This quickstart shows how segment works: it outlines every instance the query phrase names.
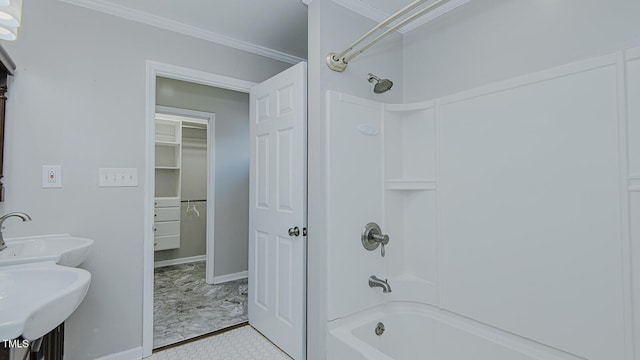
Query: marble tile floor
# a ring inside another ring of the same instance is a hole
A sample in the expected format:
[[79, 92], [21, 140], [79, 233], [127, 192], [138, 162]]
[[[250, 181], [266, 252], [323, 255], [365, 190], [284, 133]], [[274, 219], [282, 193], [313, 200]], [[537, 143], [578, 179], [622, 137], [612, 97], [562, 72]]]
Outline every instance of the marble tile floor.
[[257, 331], [250, 326], [246, 325], [239, 328], [174, 347], [159, 351], [153, 354], [148, 360], [290, 360], [292, 359], [274, 345]]
[[205, 280], [205, 261], [164, 267], [155, 269], [154, 280], [154, 349], [206, 334], [247, 321], [247, 278], [216, 285], [208, 285]]

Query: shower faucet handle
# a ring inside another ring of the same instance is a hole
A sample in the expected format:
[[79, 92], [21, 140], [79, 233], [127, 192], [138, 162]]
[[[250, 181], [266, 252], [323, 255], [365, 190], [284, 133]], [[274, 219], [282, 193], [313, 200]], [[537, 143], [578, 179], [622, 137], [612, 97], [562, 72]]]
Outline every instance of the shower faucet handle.
[[381, 256], [384, 257], [385, 255], [385, 247], [389, 242], [389, 236], [382, 233], [381, 229], [377, 224], [372, 222], [367, 224], [364, 229], [361, 236], [361, 240], [363, 245], [367, 250], [371, 251], [375, 250], [379, 246], [381, 246]]
[[375, 233], [370, 233], [370, 235], [369, 236], [375, 240], [383, 245], [388, 244], [389, 240], [389, 236]]
[[369, 236], [379, 243], [381, 246], [381, 256], [384, 257], [385, 255], [385, 245], [388, 244], [389, 240], [389, 236], [387, 235], [383, 235], [374, 233], [370, 233], [370, 235]]

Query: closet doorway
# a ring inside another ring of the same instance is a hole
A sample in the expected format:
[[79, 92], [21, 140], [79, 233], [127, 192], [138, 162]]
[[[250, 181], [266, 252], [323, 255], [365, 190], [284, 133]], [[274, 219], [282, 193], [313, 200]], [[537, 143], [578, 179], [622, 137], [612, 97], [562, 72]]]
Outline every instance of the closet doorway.
[[249, 99], [246, 93], [169, 78], [156, 77], [154, 197], [154, 235], [153, 349], [161, 348], [247, 322], [247, 291], [249, 164]]
[[206, 283], [213, 284], [214, 270], [214, 221], [208, 221], [208, 217], [215, 218], [215, 176], [209, 176], [209, 169], [214, 168], [215, 114], [186, 109], [163, 106], [156, 106], [155, 165], [154, 238], [154, 268], [202, 261], [206, 261]]

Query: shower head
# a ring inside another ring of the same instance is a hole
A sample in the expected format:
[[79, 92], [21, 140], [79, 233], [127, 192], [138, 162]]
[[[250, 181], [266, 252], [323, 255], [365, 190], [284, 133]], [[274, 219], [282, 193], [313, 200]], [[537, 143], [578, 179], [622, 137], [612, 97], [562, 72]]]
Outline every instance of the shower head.
[[370, 83], [377, 82], [374, 86], [374, 93], [380, 94], [385, 92], [391, 89], [393, 85], [393, 82], [387, 79], [381, 79], [373, 74], [369, 73], [367, 79]]

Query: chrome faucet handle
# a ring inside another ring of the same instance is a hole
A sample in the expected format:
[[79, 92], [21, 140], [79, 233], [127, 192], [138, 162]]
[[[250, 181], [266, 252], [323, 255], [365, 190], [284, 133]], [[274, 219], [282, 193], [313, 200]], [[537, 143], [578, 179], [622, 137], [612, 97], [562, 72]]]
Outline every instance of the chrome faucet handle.
[[389, 237], [388, 235], [384, 235], [372, 232], [372, 233], [369, 234], [369, 237], [374, 239], [374, 240], [379, 242], [384, 245], [389, 243]]
[[6, 220], [11, 217], [16, 217], [20, 218], [23, 222], [32, 220], [30, 216], [28, 214], [21, 212], [13, 212], [0, 216], [0, 251], [1, 251], [7, 248], [7, 247], [4, 240], [2, 230], [4, 230], [4, 226], [3, 225]]
[[365, 227], [361, 235], [361, 240], [363, 245], [367, 250], [371, 251], [375, 250], [379, 246], [381, 246], [381, 254], [383, 258], [385, 255], [385, 247], [389, 242], [389, 236], [382, 233], [380, 227], [375, 223], [368, 223]]
[[385, 245], [389, 243], [389, 237], [390, 236], [386, 235], [379, 234], [372, 232], [368, 236], [381, 245], [381, 256], [384, 257], [385, 255]]

